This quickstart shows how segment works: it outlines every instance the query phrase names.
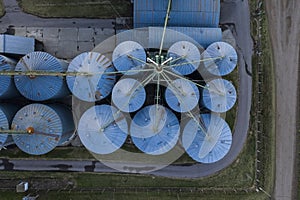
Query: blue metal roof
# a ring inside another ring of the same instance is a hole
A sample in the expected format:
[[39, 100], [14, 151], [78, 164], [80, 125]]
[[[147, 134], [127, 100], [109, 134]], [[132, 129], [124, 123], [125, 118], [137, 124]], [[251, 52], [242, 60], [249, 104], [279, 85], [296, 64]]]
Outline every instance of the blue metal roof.
[[[0, 76], [0, 86], [1, 84], [0, 91], [0, 99], [7, 99], [19, 96], [20, 95], [18, 91], [15, 86], [12, 76]], [[15, 61], [4, 56], [0, 55], [0, 71], [14, 71], [16, 62]]]
[[[228, 125], [225, 120], [215, 114], [202, 114], [199, 119], [199, 124], [193, 118], [188, 122], [183, 131], [182, 142], [183, 146], [190, 157], [194, 159], [195, 161], [203, 163], [212, 163], [216, 162], [220, 160], [229, 152], [232, 142], [232, 136], [231, 131]], [[201, 128], [199, 125], [201, 123]]]
[[[130, 75], [136, 74], [139, 73], [138, 69], [142, 69], [145, 65], [146, 61], [146, 53], [143, 46], [142, 47], [139, 43], [132, 41], [126, 41], [121, 43], [114, 49], [112, 57], [115, 68], [125, 74]], [[131, 70], [133, 71], [128, 71]]]
[[167, 103], [170, 107], [172, 109], [176, 111], [177, 112], [187, 112], [191, 110], [197, 106], [200, 98], [199, 90], [195, 84], [182, 79], [177, 79], [173, 81], [172, 81], [171, 85], [168, 86], [165, 93], [165, 98]]
[[[0, 129], [3, 130], [9, 130], [11, 125], [12, 120], [18, 108], [17, 106], [10, 104], [0, 104]], [[0, 149], [4, 146], [5, 146], [8, 141], [9, 143], [12, 138], [7, 134], [0, 134]]]
[[171, 150], [177, 143], [180, 131], [180, 127], [179, 122], [175, 115], [168, 109], [162, 106], [152, 105], [153, 106], [148, 106], [139, 111], [134, 117], [130, 129], [131, 137], [133, 142], [139, 149], [147, 154], [154, 155], [160, 155], [165, 153]]
[[113, 102], [121, 111], [126, 112], [134, 112], [141, 108], [143, 105], [146, 99], [146, 92], [144, 88], [139, 81], [129, 78], [125, 78], [127, 79], [122, 79], [118, 81], [116, 85], [114, 87], [112, 93], [112, 100]]
[[124, 143], [127, 137], [128, 130], [128, 126], [127, 122], [122, 113], [115, 108], [111, 106], [107, 105], [98, 105], [92, 107], [85, 112], [82, 116], [79, 122], [78, 127], [78, 134], [84, 146], [90, 151], [97, 154], [108, 154], [113, 152], [119, 149]]
[[[170, 26], [180, 26], [203, 27], [218, 27], [220, 15], [220, 0], [189, 0], [188, 2], [185, 0], [173, 0], [172, 3], [169, 21], [168, 24]], [[168, 5], [168, 0], [139, 0], [134, 2], [134, 28], [153, 26], [163, 26], [165, 21], [166, 13]]]
[[203, 47], [205, 48], [211, 44], [215, 42], [216, 42], [222, 41], [222, 30], [219, 28], [213, 28], [187, 27], [168, 27], [168, 29], [171, 29], [178, 32], [185, 34], [190, 37], [192, 38]]
[[207, 70], [211, 73], [218, 76], [222, 76], [226, 75], [230, 73], [234, 70], [237, 65], [238, 59], [237, 53], [233, 47], [229, 44], [224, 42], [216, 42], [212, 44], [204, 51], [203, 55], [204, 63], [204, 64]]
[[231, 109], [234, 105], [237, 99], [237, 93], [235, 88], [232, 83], [226, 80], [222, 79], [216, 79], [207, 83], [206, 88], [207, 86], [207, 88], [203, 90], [203, 102], [206, 107], [210, 110], [214, 112], [220, 113], [225, 112]]
[[68, 72], [80, 72], [93, 73], [93, 76], [80, 76], [82, 75], [74, 76], [66, 76], [67, 84], [73, 95], [80, 99], [84, 101], [90, 102], [94, 102], [106, 98], [110, 94], [115, 83], [116, 78], [114, 74], [104, 74], [102, 73], [116, 72], [112, 65], [111, 61], [103, 55], [99, 53], [93, 52], [86, 52], [79, 55], [73, 59], [68, 68]]
[[21, 55], [25, 55], [34, 51], [35, 45], [35, 39], [33, 38], [10, 35], [8, 35], [2, 34], [4, 35], [0, 35], [0, 53], [12, 54]]
[[168, 57], [172, 57], [173, 58], [169, 63], [171, 66], [174, 65], [172, 68], [173, 71], [181, 75], [187, 75], [192, 73], [198, 69], [200, 63], [200, 59], [201, 57], [199, 49], [193, 43], [186, 41], [180, 41], [175, 43], [169, 48], [168, 53]]
[[13, 138], [17, 146], [23, 151], [29, 154], [36, 155], [40, 155], [45, 154], [49, 152], [54, 149], [58, 145], [60, 145], [67, 141], [66, 137], [67, 138], [74, 134], [74, 125], [71, 111], [65, 107], [56, 105], [31, 104], [24, 107], [18, 111], [13, 120], [12, 125], [12, 129], [24, 131], [29, 130], [29, 129], [34, 130], [32, 134], [24, 134], [13, 135]]
[[[32, 76], [34, 77], [20, 75], [16, 75], [14, 78], [15, 83], [17, 88], [22, 95], [27, 98], [34, 101], [43, 101], [51, 99], [66, 97], [69, 93], [67, 86], [63, 77], [59, 76]], [[54, 57], [47, 53], [43, 52], [32, 52], [21, 58], [16, 67], [14, 71], [39, 71], [62, 72], [66, 71], [63, 65]]]

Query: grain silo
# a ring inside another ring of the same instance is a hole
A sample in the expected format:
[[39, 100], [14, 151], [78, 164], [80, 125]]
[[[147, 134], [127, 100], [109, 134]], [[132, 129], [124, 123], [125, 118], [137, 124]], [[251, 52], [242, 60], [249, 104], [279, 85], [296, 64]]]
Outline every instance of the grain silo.
[[214, 112], [221, 113], [225, 112], [231, 109], [234, 105], [237, 99], [237, 93], [235, 88], [233, 84], [230, 82], [224, 79], [215, 79], [207, 83], [202, 95], [203, 97], [203, 103], [205, 107]]
[[74, 125], [72, 113], [70, 109], [63, 105], [57, 104], [46, 105], [40, 104], [29, 104], [18, 111], [15, 116], [12, 123], [12, 129], [15, 131], [20, 131], [19, 134], [14, 134], [13, 138], [17, 146], [23, 151], [29, 154], [34, 155], [40, 155], [45, 154], [53, 150], [56, 146], [63, 145], [68, 142], [74, 134]]
[[126, 41], [121, 43], [114, 49], [112, 57], [115, 68], [119, 71], [127, 75], [131, 75], [139, 73], [140, 70], [145, 66], [146, 62], [146, 53], [143, 47], [139, 43], [132, 41]]
[[109, 105], [96, 105], [87, 110], [82, 116], [79, 122], [78, 127], [78, 134], [83, 145], [90, 151], [97, 154], [108, 154], [113, 152], [117, 150], [124, 144], [128, 134], [128, 126], [127, 122], [122, 113], [115, 108]]
[[175, 114], [168, 109], [160, 105], [152, 105], [146, 107], [141, 110], [135, 115], [131, 124], [130, 131], [131, 137], [134, 144], [142, 151], [147, 154], [154, 155], [160, 155], [165, 153], [171, 150], [176, 144], [178, 140], [180, 132], [180, 127], [179, 122]]
[[4, 103], [0, 104], [0, 128], [1, 132], [0, 137], [0, 149], [5, 146], [10, 144], [14, 142], [13, 141], [11, 135], [7, 132], [4, 131], [6, 130], [10, 130], [11, 126], [11, 123], [14, 116], [18, 109], [18, 106], [10, 104], [2, 104]]
[[216, 42], [214, 43], [213, 43], [209, 46], [207, 48], [203, 53], [203, 59], [204, 65], [207, 71], [208, 71], [212, 74], [218, 76], [222, 76], [226, 75], [230, 73], [234, 70], [237, 65], [238, 59], [237, 53], [233, 47], [229, 44], [225, 42]]
[[142, 84], [138, 81], [134, 79], [128, 78], [124, 79], [119, 80], [117, 83], [114, 87], [112, 93], [112, 100], [115, 106], [116, 105], [121, 111], [126, 112], [134, 112], [141, 108], [143, 105], [146, 99], [146, 92]]
[[205, 163], [213, 163], [218, 161], [222, 159], [229, 151], [231, 147], [232, 141], [232, 136], [231, 131], [228, 125], [225, 120], [215, 114], [201, 114], [198, 121], [191, 119], [186, 125], [183, 131], [182, 140], [182, 144], [189, 156], [198, 162]]
[[70, 73], [74, 72], [79, 74], [75, 76], [67, 76], [67, 83], [69, 88], [73, 95], [74, 95], [81, 100], [89, 102], [93, 102], [98, 101], [108, 96], [111, 92], [116, 79], [115, 74], [115, 70], [112, 66], [111, 61], [103, 55], [99, 53], [95, 52], [86, 52], [79, 55], [73, 59], [69, 65], [68, 70]]
[[[67, 67], [66, 63], [57, 59], [49, 54], [44, 52], [33, 52], [28, 54], [21, 58], [17, 65], [15, 69], [16, 73], [20, 73], [21, 74], [15, 75], [14, 80], [17, 88], [23, 96], [30, 100], [37, 101], [42, 101], [66, 97], [69, 93], [69, 91], [64, 77], [60, 76], [60, 74], [66, 71]], [[52, 74], [47, 76], [47, 73]]]
[[199, 91], [196, 85], [192, 82], [182, 79], [176, 79], [170, 84], [168, 86], [165, 92], [165, 97], [166, 101], [170, 108], [176, 111], [177, 112], [187, 112], [193, 109], [198, 105], [200, 97]]
[[[0, 86], [1, 84], [0, 91], [0, 99], [8, 99], [16, 97], [20, 95], [17, 89], [16, 89], [14, 81], [12, 76], [11, 75], [7, 75], [1, 74], [0, 77]], [[0, 55], [0, 73], [11, 72], [13, 72], [15, 69], [16, 61], [12, 59], [6, 57], [2, 55]]]
[[187, 75], [192, 73], [198, 69], [200, 63], [200, 59], [201, 57], [199, 49], [193, 43], [186, 41], [180, 41], [175, 43], [169, 48], [168, 53], [168, 57], [173, 59], [169, 62], [169, 64], [172, 69], [172, 70], [181, 75]]

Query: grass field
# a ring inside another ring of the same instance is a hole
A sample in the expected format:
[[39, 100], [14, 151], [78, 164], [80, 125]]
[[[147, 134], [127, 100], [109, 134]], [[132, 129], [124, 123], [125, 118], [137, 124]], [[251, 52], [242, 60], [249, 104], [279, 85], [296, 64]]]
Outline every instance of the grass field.
[[1, 17], [5, 14], [5, 10], [4, 5], [2, 0], [0, 0], [0, 17]]
[[42, 17], [73, 17], [78, 18], [82, 17], [87, 18], [106, 18], [125, 17], [132, 16], [132, 6], [129, 0], [89, 0], [85, 1], [79, 0], [18, 0], [19, 4], [25, 12]]

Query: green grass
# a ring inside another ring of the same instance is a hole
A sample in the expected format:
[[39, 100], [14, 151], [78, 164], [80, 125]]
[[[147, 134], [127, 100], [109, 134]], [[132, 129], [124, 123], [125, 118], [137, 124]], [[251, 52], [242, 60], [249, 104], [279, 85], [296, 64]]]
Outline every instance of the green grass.
[[1, 17], [5, 14], [5, 10], [3, 2], [3, 0], [0, 0], [0, 17]]
[[[264, 176], [260, 178], [261, 183], [260, 183], [264, 190], [271, 194], [272, 194], [274, 185], [275, 177], [275, 111], [275, 80], [274, 69], [272, 59], [272, 51], [270, 42], [268, 26], [267, 19], [265, 15], [263, 15], [261, 23], [262, 23], [261, 39], [262, 49], [262, 56], [261, 60], [263, 61], [262, 67], [263, 79], [263, 90], [261, 95], [262, 97], [262, 121], [263, 127], [262, 132], [264, 135], [264, 137], [258, 136], [261, 142], [261, 151], [259, 159], [262, 163], [262, 169]], [[256, 122], [257, 112], [258, 87], [257, 89], [258, 75], [257, 66], [259, 59], [256, 55], [253, 58], [253, 97], [252, 110], [251, 114], [252, 122]], [[255, 21], [252, 19], [252, 36], [257, 39], [256, 25]], [[255, 9], [255, 1], [250, 1], [252, 13]], [[256, 124], [251, 124], [251, 125], [255, 131]]]
[[104, 18], [127, 17], [132, 16], [132, 6], [129, 0], [88, 0], [84, 1], [80, 0], [18, 0], [19, 4], [25, 12], [42, 17], [60, 17], [91, 18]]

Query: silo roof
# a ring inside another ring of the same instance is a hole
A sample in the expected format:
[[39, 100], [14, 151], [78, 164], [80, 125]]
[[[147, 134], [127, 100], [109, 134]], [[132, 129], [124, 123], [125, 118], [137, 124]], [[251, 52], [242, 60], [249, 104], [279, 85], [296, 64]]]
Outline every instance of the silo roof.
[[[23, 96], [31, 100], [38, 101], [43, 101], [55, 98], [59, 98], [68, 94], [68, 91], [64, 82], [64, 78], [60, 76], [35, 76], [15, 75], [14, 80], [17, 88]], [[14, 71], [20, 72], [41, 71], [46, 72], [44, 71], [51, 72], [63, 72], [64, 68], [56, 58], [49, 54], [45, 52], [32, 52], [21, 58], [16, 67]]]
[[231, 131], [228, 125], [225, 120], [215, 114], [203, 114], [199, 116], [199, 122], [192, 119], [188, 122], [183, 131], [182, 142], [183, 146], [187, 152], [190, 157], [199, 162], [204, 163], [212, 163], [216, 162], [220, 160], [229, 152], [232, 142], [232, 136]]
[[203, 102], [206, 107], [210, 110], [214, 112], [221, 113], [225, 112], [231, 109], [234, 105], [237, 99], [237, 93], [235, 88], [232, 83], [224, 79], [214, 79], [206, 84], [206, 89], [203, 90]]
[[[136, 42], [132, 41], [126, 41], [121, 43], [114, 49], [112, 57], [113, 61], [113, 63], [116, 69], [121, 72], [128, 75], [137, 74], [141, 68], [142, 69], [145, 66], [146, 62], [146, 53], [143, 47], [143, 46]], [[126, 72], [130, 70], [132, 71], [127, 73]]]
[[147, 154], [154, 155], [160, 155], [165, 153], [171, 150], [176, 144], [178, 140], [180, 131], [180, 127], [179, 122], [176, 116], [168, 109], [160, 105], [151, 105], [153, 106], [148, 106], [139, 111], [134, 117], [130, 129], [131, 137], [134, 144], [142, 151]]
[[168, 86], [165, 93], [165, 97], [166, 101], [170, 108], [176, 111], [177, 112], [187, 112], [195, 108], [198, 104], [200, 97], [199, 91], [196, 85], [192, 82], [182, 79], [177, 79], [173, 81], [168, 85]]
[[105, 98], [110, 94], [115, 83], [116, 78], [114, 73], [115, 71], [110, 60], [102, 54], [95, 52], [86, 52], [79, 55], [72, 60], [68, 68], [67, 72], [75, 72], [90, 73], [90, 76], [83, 75], [73, 76], [66, 76], [67, 84], [71, 92], [78, 98], [84, 101], [90, 102], [94, 102]]
[[142, 107], [146, 99], [146, 92], [142, 84], [138, 81], [134, 79], [130, 78], [126, 78], [118, 81], [114, 87], [112, 93], [112, 100], [115, 105], [122, 111], [125, 112], [134, 112], [136, 111]]
[[234, 70], [237, 65], [238, 59], [237, 53], [233, 47], [229, 44], [224, 42], [216, 42], [207, 47], [203, 54], [204, 64], [207, 70], [211, 73], [218, 76], [222, 76], [226, 75], [230, 73]]
[[118, 111], [115, 107], [103, 104], [94, 106], [87, 110], [82, 116], [79, 122], [78, 127], [78, 132], [80, 139], [85, 147], [90, 151], [97, 154], [108, 154], [113, 152], [119, 149], [124, 143], [127, 137], [128, 131], [128, 126], [127, 122], [122, 113]]
[[[12, 125], [12, 129], [16, 130], [20, 130], [20, 134], [13, 135], [13, 138], [17, 146], [23, 151], [29, 154], [34, 155], [40, 155], [48, 153], [52, 150], [58, 145], [64, 130], [63, 131], [63, 126], [62, 121], [56, 111], [49, 106], [41, 104], [29, 104], [18, 111], [13, 120]], [[26, 131], [29, 133], [22, 133]]]

